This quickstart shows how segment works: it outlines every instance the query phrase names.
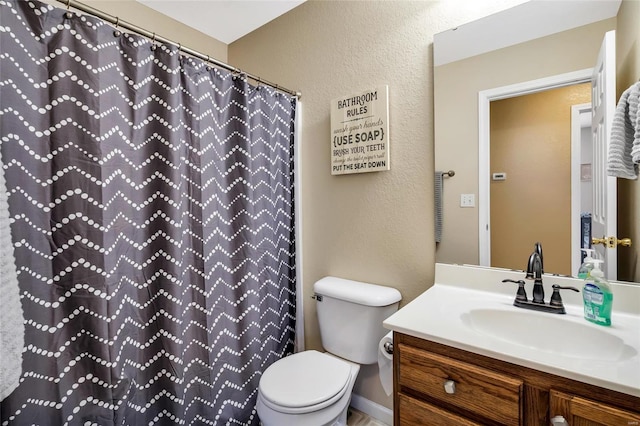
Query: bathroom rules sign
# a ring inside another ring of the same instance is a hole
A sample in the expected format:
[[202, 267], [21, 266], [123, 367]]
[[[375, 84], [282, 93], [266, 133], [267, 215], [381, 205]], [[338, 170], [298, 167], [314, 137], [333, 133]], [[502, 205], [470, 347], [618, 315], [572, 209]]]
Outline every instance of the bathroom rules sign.
[[388, 86], [385, 85], [360, 93], [331, 100], [331, 171], [332, 175], [390, 170], [389, 153], [389, 133]]

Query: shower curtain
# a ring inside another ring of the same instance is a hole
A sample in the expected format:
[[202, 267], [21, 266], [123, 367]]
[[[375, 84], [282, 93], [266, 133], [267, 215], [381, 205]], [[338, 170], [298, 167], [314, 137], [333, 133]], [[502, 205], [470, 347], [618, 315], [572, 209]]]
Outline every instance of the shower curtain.
[[258, 425], [255, 403], [259, 378], [266, 367], [293, 350], [295, 322], [295, 261], [293, 181], [294, 119], [297, 99], [265, 87], [254, 87], [243, 78], [208, 66], [202, 61], [179, 55], [177, 47], [153, 44], [149, 39], [116, 31], [101, 19], [75, 14], [35, 1], [0, 0], [0, 146], [7, 186], [12, 236], [25, 323], [25, 344], [20, 386], [0, 404], [2, 425], [144, 425], [155, 424]]

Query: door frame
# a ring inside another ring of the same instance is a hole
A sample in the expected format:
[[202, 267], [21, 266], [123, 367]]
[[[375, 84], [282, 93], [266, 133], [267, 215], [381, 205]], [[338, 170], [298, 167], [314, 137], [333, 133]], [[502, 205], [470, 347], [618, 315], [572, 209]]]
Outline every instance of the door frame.
[[[580, 220], [582, 198], [581, 191], [581, 162], [582, 140], [582, 130], [584, 126], [582, 124], [581, 115], [588, 114], [591, 121], [592, 103], [586, 103], [573, 105], [571, 109], [571, 270], [573, 275], [577, 276], [578, 270], [582, 262], [580, 247], [581, 237], [581, 218]], [[588, 130], [591, 131], [591, 126]]]
[[479, 266], [491, 266], [490, 209], [490, 101], [499, 100], [587, 82], [591, 82], [593, 67], [576, 71], [524, 82], [485, 90], [478, 92], [478, 156], [479, 160], [478, 167], [478, 199], [479, 261]]

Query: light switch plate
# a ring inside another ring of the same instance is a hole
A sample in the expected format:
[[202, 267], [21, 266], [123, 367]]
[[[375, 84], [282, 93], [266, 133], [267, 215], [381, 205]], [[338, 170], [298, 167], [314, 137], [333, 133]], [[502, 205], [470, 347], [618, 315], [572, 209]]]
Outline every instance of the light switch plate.
[[460, 207], [467, 208], [471, 207], [475, 207], [475, 194], [461, 194], [460, 197]]

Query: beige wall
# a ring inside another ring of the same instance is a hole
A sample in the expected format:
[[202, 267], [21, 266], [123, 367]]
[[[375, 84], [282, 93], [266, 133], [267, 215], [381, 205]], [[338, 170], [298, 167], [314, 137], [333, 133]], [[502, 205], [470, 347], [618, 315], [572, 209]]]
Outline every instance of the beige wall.
[[[302, 93], [301, 161], [298, 168], [301, 178], [303, 282], [306, 343], [308, 348], [321, 349], [314, 301], [310, 299], [313, 283], [326, 274], [396, 287], [401, 291], [405, 304], [431, 286], [434, 278], [433, 131], [432, 43], [434, 34], [503, 8], [507, 2], [494, 2], [492, 11], [472, 0], [463, 8], [460, 2], [410, 1], [310, 1], [229, 46], [229, 61], [235, 65]], [[330, 172], [330, 100], [385, 84], [389, 86], [391, 171], [333, 177]], [[378, 379], [377, 366], [367, 366], [361, 370], [354, 392], [380, 404], [391, 407], [391, 399], [384, 394]]]
[[[640, 80], [640, 28], [638, 24], [640, 20], [640, 1], [632, 0], [623, 0], [618, 14], [617, 25], [616, 46], [617, 68], [617, 91], [619, 96], [627, 88]], [[618, 215], [618, 238], [629, 237], [634, 241], [632, 248], [619, 248], [619, 252], [619, 275], [631, 276], [635, 282], [640, 282], [640, 219], [640, 180], [633, 181], [624, 179], [618, 179], [618, 198], [619, 202]], [[622, 250], [627, 252], [627, 256], [622, 256]]]
[[544, 270], [571, 275], [571, 105], [591, 102], [591, 83], [585, 83], [491, 102], [490, 107], [490, 166], [490, 173], [506, 172], [507, 180], [490, 182], [491, 241], [498, 242], [491, 247], [491, 266], [510, 269], [525, 269], [528, 258], [536, 242], [540, 242], [544, 249]]
[[595, 63], [604, 35], [607, 31], [615, 28], [616, 19], [612, 18], [589, 25], [437, 67], [434, 72], [435, 83], [435, 169], [456, 171], [455, 178], [446, 180], [444, 190], [444, 210], [443, 241], [438, 246], [436, 257], [437, 262], [479, 264], [478, 237], [478, 208], [459, 208], [459, 194], [464, 193], [478, 194], [478, 92], [484, 90], [593, 67]]

